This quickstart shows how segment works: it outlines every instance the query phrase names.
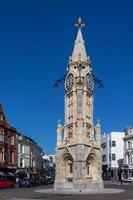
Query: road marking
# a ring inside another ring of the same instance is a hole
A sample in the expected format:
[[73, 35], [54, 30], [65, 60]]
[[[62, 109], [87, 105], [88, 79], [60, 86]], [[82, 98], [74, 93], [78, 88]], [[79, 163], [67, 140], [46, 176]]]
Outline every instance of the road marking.
[[30, 199], [18, 198], [13, 198], [9, 200], [33, 200], [35, 199]]
[[[8, 200], [36, 200], [34, 199], [30, 199], [20, 198], [13, 198]], [[42, 199], [36, 199], [37, 200], [44, 200]]]

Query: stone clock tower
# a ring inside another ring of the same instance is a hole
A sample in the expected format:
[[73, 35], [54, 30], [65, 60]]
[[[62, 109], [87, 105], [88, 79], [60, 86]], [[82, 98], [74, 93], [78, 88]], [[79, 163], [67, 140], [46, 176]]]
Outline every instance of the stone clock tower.
[[65, 123], [63, 127], [60, 122], [58, 122], [57, 129], [57, 148], [56, 157], [57, 155], [56, 164], [56, 175], [54, 187], [57, 190], [65, 190], [80, 191], [99, 190], [103, 189], [103, 184], [101, 175], [102, 171], [101, 166], [101, 148], [100, 150], [101, 142], [101, 126], [99, 120], [94, 127], [93, 120], [93, 102], [94, 98], [93, 93], [94, 83], [92, 73], [92, 68], [90, 63], [90, 59], [87, 55], [85, 47], [85, 43], [83, 39], [81, 29], [84, 25], [79, 17], [79, 19], [76, 24], [78, 31], [77, 36], [75, 41], [72, 55], [69, 59], [67, 70], [67, 74], [65, 82]]

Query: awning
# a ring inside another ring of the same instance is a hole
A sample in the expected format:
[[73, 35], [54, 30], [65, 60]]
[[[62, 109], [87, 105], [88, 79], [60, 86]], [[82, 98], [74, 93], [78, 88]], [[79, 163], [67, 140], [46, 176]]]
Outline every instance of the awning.
[[15, 176], [15, 174], [11, 172], [8, 172], [8, 176]]
[[7, 176], [14, 176], [16, 175], [12, 172], [4, 172], [4, 175]]

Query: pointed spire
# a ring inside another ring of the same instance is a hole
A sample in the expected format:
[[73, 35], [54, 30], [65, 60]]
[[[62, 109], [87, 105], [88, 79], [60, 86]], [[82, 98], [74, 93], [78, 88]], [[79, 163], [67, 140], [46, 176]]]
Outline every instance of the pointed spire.
[[97, 119], [96, 126], [97, 127], [101, 128], [100, 119]]
[[61, 122], [60, 118], [59, 120], [58, 118], [57, 128], [61, 128], [62, 127]]
[[72, 59], [71, 57], [72, 61], [76, 62], [74, 61], [86, 61], [88, 60], [86, 51], [83, 38], [82, 35], [81, 28], [85, 25], [81, 20], [81, 18], [79, 18], [79, 19], [75, 25], [77, 28], [78, 26], [78, 32], [75, 42], [73, 51], [72, 55]]

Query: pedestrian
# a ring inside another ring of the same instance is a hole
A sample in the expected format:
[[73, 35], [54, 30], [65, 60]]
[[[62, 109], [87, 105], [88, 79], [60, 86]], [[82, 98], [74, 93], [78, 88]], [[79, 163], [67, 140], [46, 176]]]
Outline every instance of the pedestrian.
[[123, 183], [123, 172], [121, 172], [120, 177], [120, 181], [122, 185]]
[[17, 175], [16, 180], [16, 186], [18, 186], [19, 178]]

